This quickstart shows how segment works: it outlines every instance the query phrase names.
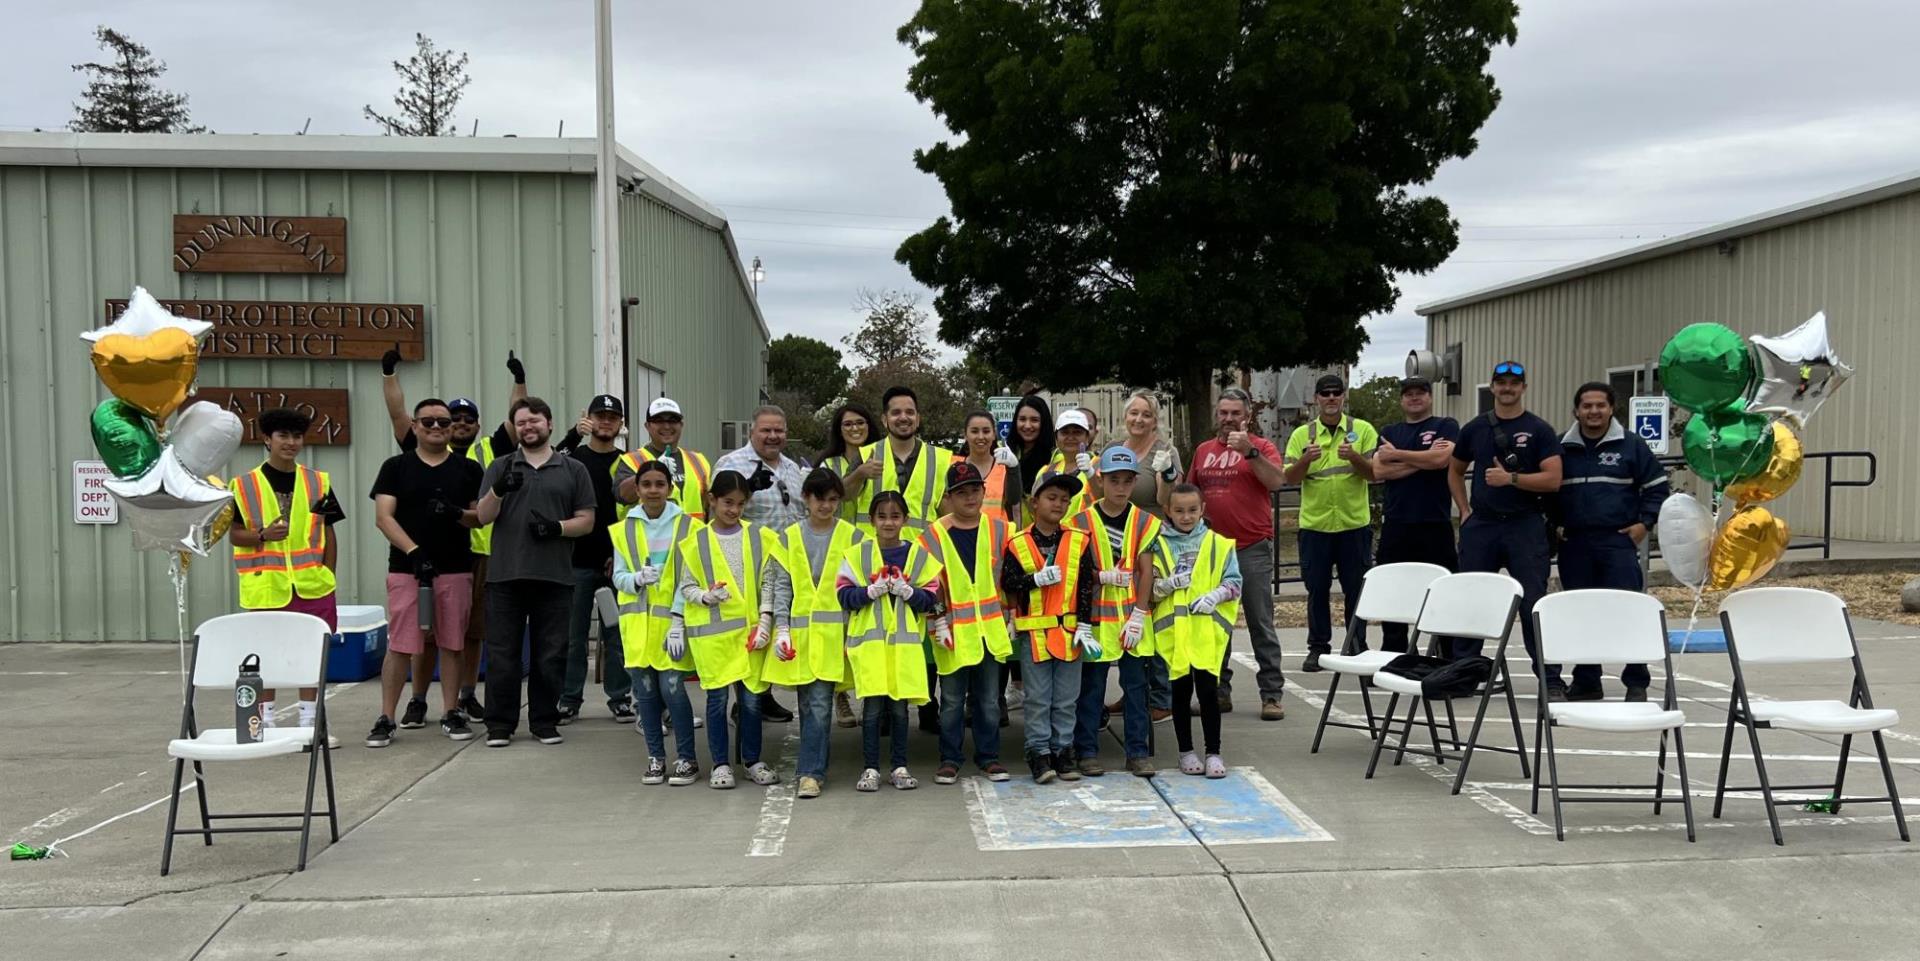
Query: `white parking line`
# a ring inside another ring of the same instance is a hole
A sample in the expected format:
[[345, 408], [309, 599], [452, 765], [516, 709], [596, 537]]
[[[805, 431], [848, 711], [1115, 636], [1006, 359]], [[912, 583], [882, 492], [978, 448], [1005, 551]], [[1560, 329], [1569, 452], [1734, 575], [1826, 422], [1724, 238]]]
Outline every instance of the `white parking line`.
[[782, 854], [790, 826], [797, 791], [796, 776], [799, 739], [797, 719], [783, 741], [783, 755], [779, 770], [780, 782], [767, 789], [759, 817], [758, 826], [747, 857], [777, 857]]

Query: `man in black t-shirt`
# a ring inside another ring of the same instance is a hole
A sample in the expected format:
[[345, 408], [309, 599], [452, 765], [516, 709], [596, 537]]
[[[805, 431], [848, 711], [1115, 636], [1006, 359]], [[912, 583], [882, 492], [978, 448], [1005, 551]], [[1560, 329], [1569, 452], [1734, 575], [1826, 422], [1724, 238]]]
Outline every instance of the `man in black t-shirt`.
[[[1526, 373], [1524, 365], [1506, 360], [1495, 366], [1490, 386], [1495, 402], [1493, 410], [1475, 418], [1461, 429], [1448, 478], [1450, 491], [1463, 519], [1459, 548], [1460, 568], [1470, 572], [1496, 572], [1504, 567], [1523, 589], [1519, 616], [1527, 651], [1538, 662], [1538, 644], [1532, 617], [1533, 605], [1545, 594], [1549, 575], [1549, 551], [1543, 499], [1559, 490], [1561, 478], [1562, 447], [1559, 435], [1545, 420], [1525, 410]], [[1564, 701], [1565, 689], [1557, 665], [1547, 665], [1548, 697]], [[1448, 638], [1451, 657], [1480, 653], [1481, 644], [1478, 640]], [[1469, 501], [1464, 480], [1470, 464], [1476, 475]]]
[[[448, 404], [434, 397], [417, 403], [412, 420], [417, 442], [414, 452], [398, 454], [384, 462], [369, 495], [375, 501], [376, 525], [390, 544], [387, 581], [388, 649], [382, 668], [382, 711], [365, 741], [369, 748], [389, 746], [396, 726], [393, 718], [409, 669], [414, 679], [414, 694], [398, 727], [423, 728], [427, 712], [426, 692], [434, 667], [424, 639], [429, 630], [441, 655], [443, 714], [440, 728], [451, 740], [464, 741], [473, 736], [458, 697], [465, 659], [479, 654], [465, 644], [472, 602], [474, 557], [469, 532], [476, 523], [473, 507], [478, 498], [482, 472], [477, 462], [453, 452], [448, 445], [452, 423]], [[419, 605], [424, 601], [432, 605], [424, 617]]]
[[[612, 544], [609, 530], [616, 520], [612, 472], [624, 452], [618, 441], [624, 426], [624, 406], [620, 399], [606, 393], [591, 400], [584, 419], [589, 431], [582, 442], [568, 449], [566, 454], [585, 466], [591, 481], [595, 505], [594, 530], [573, 541], [573, 588], [565, 678], [559, 706], [561, 725], [578, 719], [587, 679], [588, 645], [596, 621], [595, 594], [601, 587], [611, 588]], [[624, 666], [622, 645], [617, 628], [601, 624], [597, 633], [601, 641], [602, 685], [609, 711], [616, 722], [633, 723], [637, 719], [631, 700], [632, 681]]]
[[[1461, 429], [1455, 419], [1432, 415], [1431, 384], [1425, 377], [1408, 377], [1401, 381], [1400, 400], [1404, 421], [1379, 429], [1380, 441], [1373, 458], [1375, 477], [1385, 484], [1385, 510], [1375, 564], [1414, 562], [1436, 564], [1454, 572], [1458, 566], [1447, 473]], [[1407, 651], [1407, 625], [1388, 623], [1381, 626], [1383, 650]]]

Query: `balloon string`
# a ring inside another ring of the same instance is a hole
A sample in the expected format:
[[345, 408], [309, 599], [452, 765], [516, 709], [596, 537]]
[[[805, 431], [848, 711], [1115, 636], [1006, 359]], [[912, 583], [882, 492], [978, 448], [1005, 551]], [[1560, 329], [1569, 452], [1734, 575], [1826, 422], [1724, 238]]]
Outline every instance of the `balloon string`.
[[187, 607], [186, 598], [186, 571], [183, 566], [183, 557], [178, 553], [171, 555], [169, 574], [174, 588], [176, 607], [177, 648], [182, 688], [183, 704], [188, 703], [191, 696], [191, 688], [187, 662], [185, 619]]

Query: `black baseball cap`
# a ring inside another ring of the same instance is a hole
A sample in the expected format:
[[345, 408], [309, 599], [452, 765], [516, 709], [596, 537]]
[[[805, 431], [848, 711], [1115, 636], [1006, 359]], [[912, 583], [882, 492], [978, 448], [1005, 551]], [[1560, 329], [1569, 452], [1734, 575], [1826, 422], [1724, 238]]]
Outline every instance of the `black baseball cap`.
[[450, 414], [465, 412], [470, 414], [477, 420], [479, 416], [479, 408], [473, 400], [466, 398], [455, 398], [447, 404]]
[[1333, 374], [1325, 374], [1317, 379], [1315, 386], [1316, 395], [1319, 391], [1331, 389], [1345, 391], [1345, 384], [1342, 378]]
[[605, 412], [611, 412], [624, 418], [624, 405], [619, 398], [609, 394], [602, 394], [594, 397], [590, 403], [588, 409], [589, 414]]
[[949, 466], [946, 475], [946, 486], [949, 491], [954, 491], [966, 486], [977, 485], [984, 485], [985, 479], [976, 467], [965, 461], [958, 461]]
[[1410, 390], [1416, 389], [1431, 392], [1432, 386], [1431, 381], [1427, 377], [1415, 375], [1402, 378], [1400, 385], [1400, 390], [1403, 394]]
[[1042, 492], [1050, 488], [1062, 488], [1070, 497], [1079, 493], [1083, 485], [1078, 476], [1057, 473], [1049, 475], [1038, 484], [1032, 495], [1037, 498]]

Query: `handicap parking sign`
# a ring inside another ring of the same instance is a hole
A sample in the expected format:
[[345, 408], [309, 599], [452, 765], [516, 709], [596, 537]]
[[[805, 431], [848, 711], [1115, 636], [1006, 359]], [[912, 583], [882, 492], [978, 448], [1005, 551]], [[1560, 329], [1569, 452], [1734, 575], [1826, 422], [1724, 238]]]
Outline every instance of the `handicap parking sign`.
[[1668, 399], [1665, 395], [1633, 396], [1630, 401], [1630, 425], [1635, 434], [1645, 441], [1654, 454], [1665, 455], [1669, 452], [1668, 437], [1671, 411]]

